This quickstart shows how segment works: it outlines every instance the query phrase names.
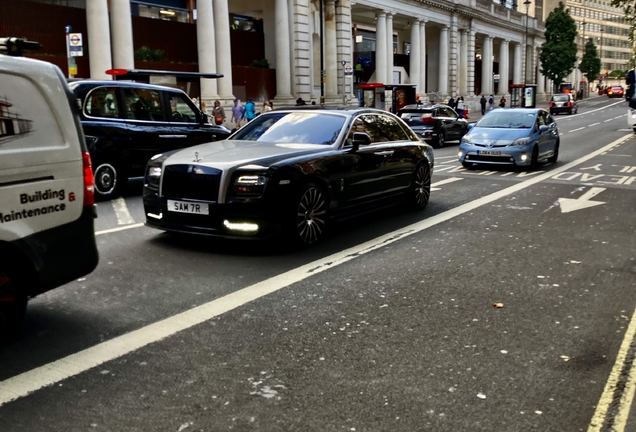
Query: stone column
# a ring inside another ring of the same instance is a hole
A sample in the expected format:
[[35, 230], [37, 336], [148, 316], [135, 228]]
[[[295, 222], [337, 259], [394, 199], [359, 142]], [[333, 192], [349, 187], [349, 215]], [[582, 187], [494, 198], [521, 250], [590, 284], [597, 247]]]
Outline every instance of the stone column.
[[416, 93], [421, 93], [420, 70], [421, 58], [420, 35], [420, 23], [418, 19], [411, 24], [411, 47], [409, 61], [410, 59], [410, 84], [416, 85]]
[[[212, 0], [197, 0], [197, 18], [196, 23], [199, 72], [206, 73], [217, 73], [216, 58], [216, 49], [214, 27], [214, 18]], [[201, 99], [211, 106], [210, 102], [218, 99], [217, 83], [215, 79], [201, 79]]]
[[109, 80], [113, 77], [104, 73], [112, 67], [109, 20], [107, 0], [93, 0], [86, 3], [86, 13], [88, 36], [88, 41], [90, 69], [90, 76], [92, 79], [105, 80]]
[[310, 22], [311, 16], [309, 0], [294, 0], [293, 11], [293, 19], [294, 23], [293, 28], [293, 39], [295, 42], [293, 49], [293, 67], [295, 83], [295, 93], [296, 97], [301, 97], [305, 100], [312, 100], [312, 70], [311, 65], [312, 61], [311, 54], [312, 40], [310, 32]]
[[388, 69], [387, 62], [387, 44], [386, 14], [382, 12], [377, 13], [375, 50], [375, 81], [381, 83], [388, 83], [387, 74]]
[[540, 58], [537, 54], [537, 78], [538, 76], [537, 83], [537, 94], [545, 94], [545, 78], [543, 74], [541, 72], [541, 65]]
[[344, 71], [342, 65], [342, 61], [347, 61], [354, 70], [355, 68], [355, 62], [353, 58], [353, 40], [352, 29], [351, 6], [350, 0], [338, 0], [336, 7], [336, 20], [337, 50], [338, 56], [337, 60], [338, 68], [338, 89], [342, 92], [342, 87], [343, 79], [345, 79], [345, 90], [347, 97], [347, 103], [353, 103], [357, 104], [357, 97], [353, 93], [353, 76], [343, 78]]
[[[217, 71], [225, 76], [217, 80], [217, 86], [220, 98], [228, 105], [234, 99], [232, 81], [231, 48], [230, 32], [228, 0], [213, 0], [215, 40], [216, 46]], [[282, 89], [278, 86], [278, 93]]]
[[491, 71], [492, 63], [492, 37], [488, 36], [484, 36], [482, 44], [482, 53], [481, 76], [481, 93], [487, 96], [492, 93], [492, 75]]
[[338, 70], [337, 49], [336, 30], [335, 7], [335, 0], [326, 0], [325, 3], [324, 17], [325, 21], [325, 36], [324, 40], [325, 46], [325, 58], [326, 84], [325, 88], [326, 92], [326, 98], [331, 99], [338, 98], [338, 90], [337, 86], [338, 80]]
[[449, 89], [451, 96], [457, 97], [459, 89], [458, 77], [458, 73], [460, 65], [459, 58], [459, 42], [457, 22], [457, 16], [454, 12], [451, 16], [451, 24], [449, 30], [449, 52], [448, 57]]
[[502, 40], [500, 46], [500, 51], [499, 72], [500, 76], [499, 85], [499, 90], [498, 94], [503, 95], [507, 94], [509, 91], [508, 85], [509, 77], [509, 40]]
[[419, 90], [421, 97], [422, 102], [427, 102], [428, 100], [426, 94], [428, 90], [426, 86], [427, 67], [426, 58], [426, 51], [427, 53], [426, 44], [426, 19], [420, 19], [420, 68], [419, 66], [420, 73], [420, 77]]
[[513, 76], [513, 84], [523, 84], [522, 79], [522, 72], [523, 64], [522, 66], [521, 43], [515, 43], [514, 50]]
[[444, 95], [448, 94], [449, 50], [448, 48], [449, 28], [448, 26], [442, 26], [440, 33], [439, 59], [438, 82], [438, 92]]
[[468, 86], [467, 88], [468, 80], [468, 34], [467, 30], [460, 30], [460, 45], [459, 68], [459, 96], [468, 96]]
[[393, 41], [393, 13], [388, 12], [386, 16], [386, 22], [387, 44], [387, 83], [394, 84], [393, 77], [394, 64]]
[[470, 29], [467, 32], [468, 45], [467, 54], [468, 63], [467, 64], [467, 94], [470, 96], [474, 96], [475, 86], [475, 42], [476, 36], [474, 30]]
[[113, 57], [113, 64], [114, 68], [129, 69], [134, 69], [134, 57], [130, 0], [110, 0], [110, 17]]

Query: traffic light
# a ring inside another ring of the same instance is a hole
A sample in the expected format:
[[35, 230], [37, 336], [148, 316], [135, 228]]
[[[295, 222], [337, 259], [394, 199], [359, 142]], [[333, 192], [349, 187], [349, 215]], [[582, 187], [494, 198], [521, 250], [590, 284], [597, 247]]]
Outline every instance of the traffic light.
[[24, 38], [8, 37], [10, 38], [0, 38], [0, 52], [9, 56], [19, 57], [23, 56], [23, 51], [28, 50], [38, 50], [40, 46], [38, 42], [30, 41]]

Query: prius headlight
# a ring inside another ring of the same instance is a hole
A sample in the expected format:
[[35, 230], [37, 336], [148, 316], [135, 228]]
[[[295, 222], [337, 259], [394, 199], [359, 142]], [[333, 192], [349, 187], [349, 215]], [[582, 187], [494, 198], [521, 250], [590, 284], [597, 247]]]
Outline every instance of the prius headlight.
[[519, 138], [513, 141], [512, 145], [515, 146], [522, 146], [526, 145], [530, 143], [530, 139], [527, 137], [523, 137], [525, 138]]
[[472, 136], [470, 135], [464, 135], [461, 140], [461, 142], [467, 144], [471, 144], [472, 142]]
[[233, 195], [240, 197], [258, 197], [262, 195], [268, 180], [267, 176], [263, 174], [246, 174], [238, 173], [235, 177], [233, 185]]

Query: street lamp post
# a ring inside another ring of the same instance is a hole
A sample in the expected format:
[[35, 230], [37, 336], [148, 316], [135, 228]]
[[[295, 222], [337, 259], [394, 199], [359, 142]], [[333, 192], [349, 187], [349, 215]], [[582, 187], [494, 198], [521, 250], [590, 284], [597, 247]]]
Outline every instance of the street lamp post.
[[529, 7], [532, 1], [528, 0], [526, 0], [522, 3], [527, 6], [526, 7], [526, 18], [525, 39], [524, 52], [525, 56], [524, 73], [524, 85], [527, 84], [528, 54], [528, 27]]
[[319, 40], [320, 46], [320, 105], [324, 106], [325, 100], [324, 93], [325, 89], [324, 82], [325, 78], [324, 52], [324, 41], [323, 36], [324, 32], [323, 13], [323, 0], [319, 0], [319, 10], [320, 32], [320, 36]]

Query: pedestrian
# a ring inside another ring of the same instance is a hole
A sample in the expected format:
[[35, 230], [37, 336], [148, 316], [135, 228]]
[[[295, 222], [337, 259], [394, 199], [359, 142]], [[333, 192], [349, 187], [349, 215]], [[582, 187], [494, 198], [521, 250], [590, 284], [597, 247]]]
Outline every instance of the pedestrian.
[[306, 103], [302, 98], [298, 98], [296, 102], [296, 106], [305, 106], [306, 104]]
[[465, 103], [463, 97], [459, 96], [461, 97], [458, 97], [456, 105], [456, 110], [458, 114], [459, 118], [464, 118]]
[[254, 119], [256, 116], [256, 110], [255, 105], [251, 98], [247, 100], [249, 101], [246, 102], [244, 115], [247, 123]]
[[501, 108], [505, 108], [506, 104], [506, 101], [505, 96], [502, 96], [500, 100], [499, 107]]
[[271, 109], [272, 110], [276, 109], [275, 108], [272, 101], [269, 101], [269, 105]]
[[212, 115], [214, 119], [215, 124], [217, 125], [221, 125], [225, 122], [226, 118], [226, 116], [223, 108], [221, 105], [219, 100], [214, 101], [214, 106], [212, 111]]
[[489, 108], [490, 112], [491, 111], [494, 109], [494, 96], [491, 94], [488, 100]]
[[355, 66], [354, 74], [355, 76], [355, 84], [359, 84], [362, 80], [363, 71], [363, 67], [361, 63], [359, 61]]
[[269, 101], [264, 101], [261, 109], [261, 113], [265, 113], [271, 111], [272, 109], [269, 103]]
[[451, 96], [449, 100], [448, 101], [448, 106], [454, 109], [455, 109], [455, 101], [453, 97]]
[[486, 109], [486, 105], [487, 101], [484, 95], [482, 94], [480, 101], [481, 111], [482, 116], [485, 115]]
[[239, 99], [234, 99], [234, 104], [232, 108], [232, 115], [231, 122], [235, 123], [237, 127], [240, 127], [240, 124], [244, 117], [244, 113], [245, 111], [244, 107], [241, 105]]

